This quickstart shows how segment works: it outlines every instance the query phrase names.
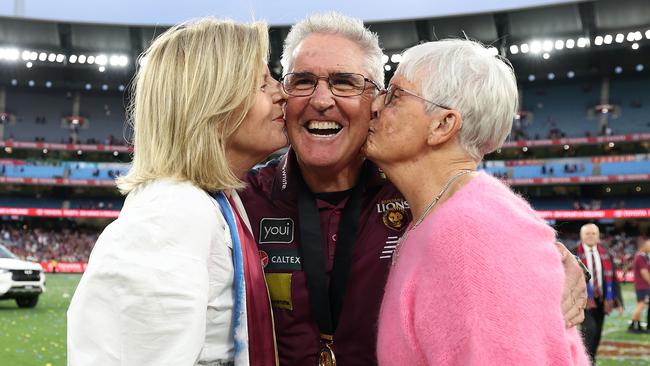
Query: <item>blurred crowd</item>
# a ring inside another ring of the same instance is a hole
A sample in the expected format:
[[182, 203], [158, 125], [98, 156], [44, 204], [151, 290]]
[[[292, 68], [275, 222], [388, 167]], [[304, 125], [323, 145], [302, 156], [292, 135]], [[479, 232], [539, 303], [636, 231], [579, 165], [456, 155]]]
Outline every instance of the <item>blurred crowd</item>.
[[527, 118], [527, 112], [520, 112], [517, 118], [513, 122], [513, 126], [510, 138], [514, 141], [539, 140], [542, 139], [560, 139], [570, 137], [586, 137], [605, 136], [612, 136], [614, 133], [613, 129], [606, 123], [601, 123], [597, 131], [593, 131], [585, 130], [583, 136], [575, 135], [570, 135], [560, 128], [556, 120], [552, 117], [548, 117], [540, 131], [531, 132], [532, 126], [532, 120]]
[[610, 252], [613, 256], [616, 267], [625, 273], [633, 271], [633, 264], [634, 256], [637, 250], [639, 240], [643, 240], [648, 238], [633, 236], [628, 236], [624, 233], [618, 233], [618, 234], [606, 236], [602, 239], [608, 249], [609, 248]]
[[92, 248], [102, 230], [97, 228], [71, 227], [55, 229], [53, 228], [35, 227], [18, 222], [3, 222], [0, 228], [0, 239], [13, 253], [22, 259], [41, 262], [57, 261], [62, 262], [87, 262]]
[[604, 201], [601, 199], [578, 199], [574, 200], [573, 205], [574, 210], [590, 210], [613, 209], [619, 209], [626, 208], [626, 201], [623, 197], [619, 199], [611, 199]]

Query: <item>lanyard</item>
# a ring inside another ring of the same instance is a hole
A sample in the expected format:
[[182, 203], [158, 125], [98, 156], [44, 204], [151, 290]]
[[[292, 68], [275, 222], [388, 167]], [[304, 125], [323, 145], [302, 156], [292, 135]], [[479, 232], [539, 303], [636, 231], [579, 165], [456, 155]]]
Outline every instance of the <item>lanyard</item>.
[[327, 288], [324, 246], [322, 239], [319, 213], [314, 196], [300, 175], [299, 178], [298, 207], [299, 219], [299, 226], [303, 267], [306, 277], [311, 309], [319, 328], [321, 334], [332, 336], [335, 332], [341, 312], [351, 266], [362, 201], [362, 192], [365, 185], [365, 178], [368, 169], [363, 168], [359, 180], [351, 192], [350, 196], [341, 216], [339, 224], [334, 262], [329, 288]]

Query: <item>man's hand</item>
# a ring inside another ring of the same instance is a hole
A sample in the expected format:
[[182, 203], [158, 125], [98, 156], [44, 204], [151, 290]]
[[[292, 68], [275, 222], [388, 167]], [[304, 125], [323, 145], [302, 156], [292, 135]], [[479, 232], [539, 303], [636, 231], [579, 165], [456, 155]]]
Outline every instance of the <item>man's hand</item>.
[[561, 307], [565, 321], [565, 325], [569, 328], [584, 322], [584, 312], [587, 302], [587, 289], [585, 276], [581, 267], [577, 262], [575, 258], [562, 243], [556, 241], [556, 245], [561, 255], [565, 273], [565, 279], [562, 297]]

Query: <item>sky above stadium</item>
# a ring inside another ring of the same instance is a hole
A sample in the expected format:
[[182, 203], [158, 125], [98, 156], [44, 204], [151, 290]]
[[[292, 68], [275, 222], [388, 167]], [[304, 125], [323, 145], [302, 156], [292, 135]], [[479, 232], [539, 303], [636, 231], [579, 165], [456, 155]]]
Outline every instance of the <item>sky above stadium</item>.
[[272, 25], [289, 25], [309, 14], [333, 10], [368, 21], [380, 21], [425, 18], [489, 12], [580, 2], [580, 0], [470, 0], [459, 1], [439, 0], [379, 0], [361, 1], [339, 0], [237, 0], [230, 1], [216, 0], [85, 0], [1, 0], [0, 5], [0, 16], [73, 22], [140, 25], [171, 25], [188, 19], [210, 15], [230, 18], [240, 21], [265, 20]]

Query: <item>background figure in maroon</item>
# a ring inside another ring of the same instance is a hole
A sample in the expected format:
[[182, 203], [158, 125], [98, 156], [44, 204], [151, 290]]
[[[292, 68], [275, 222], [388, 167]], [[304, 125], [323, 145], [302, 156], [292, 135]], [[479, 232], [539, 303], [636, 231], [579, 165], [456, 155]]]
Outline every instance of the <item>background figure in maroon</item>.
[[650, 240], [646, 240], [639, 242], [639, 249], [634, 258], [634, 282], [636, 293], [636, 297], [637, 301], [635, 309], [632, 316], [632, 321], [628, 330], [629, 332], [638, 333], [649, 332], [650, 328], [650, 309], [648, 312], [648, 318], [645, 331], [641, 326], [640, 321], [641, 314], [646, 304], [647, 299], [650, 297], [650, 260], [648, 256], [650, 255]]

